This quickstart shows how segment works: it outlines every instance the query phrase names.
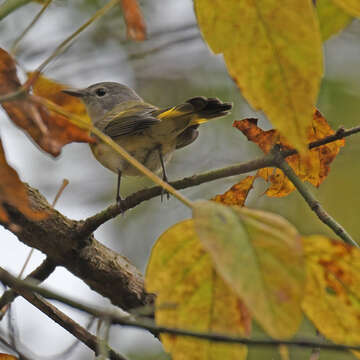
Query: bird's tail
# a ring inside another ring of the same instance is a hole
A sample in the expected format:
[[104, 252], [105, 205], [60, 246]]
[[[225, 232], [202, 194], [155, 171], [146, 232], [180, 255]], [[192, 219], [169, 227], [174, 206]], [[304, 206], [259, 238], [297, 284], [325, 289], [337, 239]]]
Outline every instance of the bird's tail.
[[193, 109], [194, 114], [190, 123], [190, 125], [197, 125], [206, 122], [211, 119], [220, 117], [224, 116], [228, 114], [232, 107], [232, 103], [223, 102], [216, 98], [195, 97], [185, 101], [192, 105], [194, 110]]
[[226, 103], [216, 98], [195, 97], [188, 100], [184, 103], [175, 107], [170, 108], [160, 111], [157, 115], [158, 119], [190, 118], [190, 122], [187, 122], [187, 126], [192, 126], [201, 124], [211, 119], [220, 117], [224, 116], [228, 114], [232, 107], [232, 103]]

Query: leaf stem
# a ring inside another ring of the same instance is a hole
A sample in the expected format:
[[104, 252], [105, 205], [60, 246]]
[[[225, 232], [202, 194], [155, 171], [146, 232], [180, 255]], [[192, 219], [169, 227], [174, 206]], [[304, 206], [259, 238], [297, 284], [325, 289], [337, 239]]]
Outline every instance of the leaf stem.
[[310, 191], [307, 187], [304, 182], [302, 182], [291, 167], [286, 161], [279, 148], [276, 145], [272, 151], [276, 166], [283, 171], [296, 188], [307, 203], [312, 211], [314, 211], [321, 221], [331, 228], [337, 235], [347, 243], [354, 246], [359, 247], [359, 246], [356, 242], [337, 221], [328, 214], [320, 203]]
[[37, 72], [41, 73], [48, 64], [56, 57], [64, 51], [71, 42], [71, 41], [75, 39], [77, 35], [78, 35], [97, 19], [102, 16], [114, 6], [119, 3], [119, 0], [113, 0], [109, 2], [104, 6], [100, 9], [87, 21], [82, 25], [73, 33], [58, 45], [52, 54], [48, 58], [43, 61], [36, 70]]
[[47, 0], [43, 5], [41, 9], [30, 23], [24, 30], [20, 35], [14, 42], [10, 50], [10, 54], [13, 56], [14, 56], [17, 50], [18, 46], [20, 42], [26, 35], [30, 30], [36, 23], [40, 18], [42, 14], [43, 14], [50, 4], [52, 0]]
[[12, 12], [31, 1], [32, 0], [7, 0], [1, 4], [0, 7], [0, 21]]
[[[56, 266], [48, 257], [43, 262], [26, 277], [26, 279], [34, 279], [40, 282], [45, 280], [55, 270]], [[11, 289], [6, 291], [2, 295], [0, 299], [0, 322], [5, 314], [10, 303], [14, 301], [18, 295], [18, 294]]]

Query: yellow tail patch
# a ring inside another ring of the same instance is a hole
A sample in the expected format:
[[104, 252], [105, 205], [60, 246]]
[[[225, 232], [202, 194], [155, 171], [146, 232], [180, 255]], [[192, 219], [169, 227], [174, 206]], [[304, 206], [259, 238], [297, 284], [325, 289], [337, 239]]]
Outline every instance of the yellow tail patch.
[[190, 120], [189, 126], [195, 125], [199, 125], [206, 122], [210, 120], [211, 119], [201, 118], [195, 113], [191, 112], [187, 112], [183, 111], [177, 107], [173, 107], [166, 111], [161, 113], [156, 117], [159, 119], [171, 119], [182, 116], [187, 116], [191, 117], [191, 122]]

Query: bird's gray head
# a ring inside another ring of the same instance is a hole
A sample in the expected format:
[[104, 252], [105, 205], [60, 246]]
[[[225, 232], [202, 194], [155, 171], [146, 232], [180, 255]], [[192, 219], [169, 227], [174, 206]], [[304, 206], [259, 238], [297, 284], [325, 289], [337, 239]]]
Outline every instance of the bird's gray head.
[[105, 114], [119, 104], [126, 101], [143, 101], [135, 92], [135, 91], [128, 87], [119, 83], [113, 82], [100, 82], [92, 85], [84, 89], [66, 89], [62, 91], [72, 96], [80, 97], [86, 106], [88, 112], [94, 123], [102, 119]]

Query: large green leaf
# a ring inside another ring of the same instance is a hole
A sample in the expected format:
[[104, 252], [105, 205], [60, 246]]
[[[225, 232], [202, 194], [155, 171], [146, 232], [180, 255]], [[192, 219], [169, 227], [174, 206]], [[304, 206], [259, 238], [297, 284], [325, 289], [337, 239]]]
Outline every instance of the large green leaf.
[[272, 337], [283, 338], [292, 336], [297, 330], [302, 317], [301, 302], [304, 290], [304, 267], [301, 240], [295, 228], [283, 218], [271, 213], [244, 208], [226, 206], [212, 202], [195, 202], [193, 213], [197, 233], [205, 248], [209, 251], [218, 272], [230, 286], [243, 300], [255, 318]]

